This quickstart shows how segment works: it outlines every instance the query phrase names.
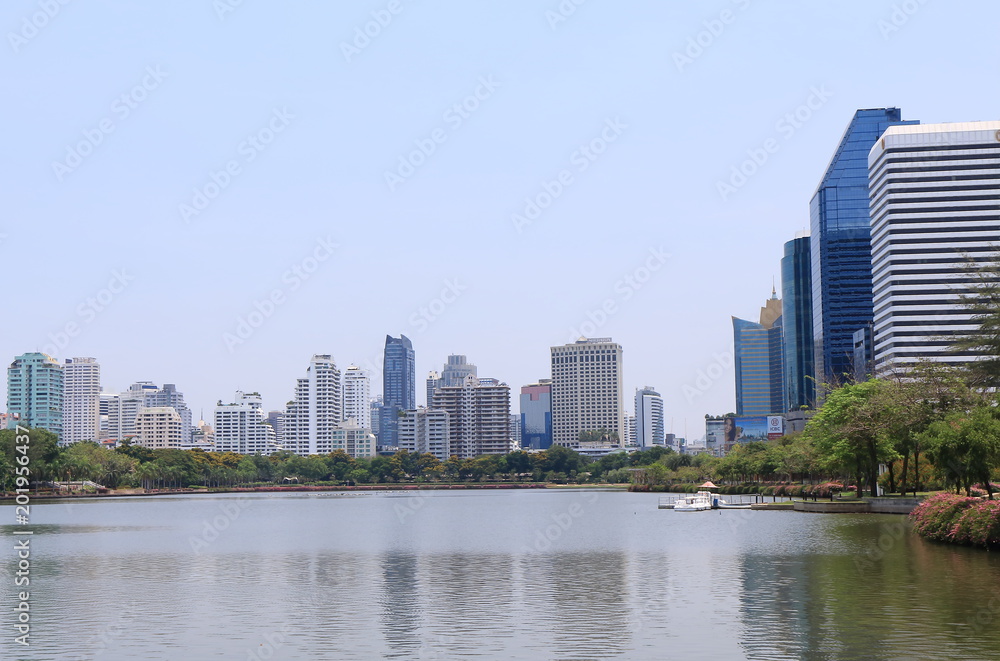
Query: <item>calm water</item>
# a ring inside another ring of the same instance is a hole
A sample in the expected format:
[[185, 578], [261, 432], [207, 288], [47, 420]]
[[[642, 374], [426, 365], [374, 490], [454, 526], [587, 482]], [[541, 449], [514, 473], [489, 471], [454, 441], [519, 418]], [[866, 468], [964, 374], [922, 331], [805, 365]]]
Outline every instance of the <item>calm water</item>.
[[[521, 491], [343, 495], [269, 494], [107, 499], [33, 506], [32, 645], [24, 659], [608, 659], [999, 659], [1000, 649], [1000, 562], [995, 554], [928, 544], [911, 535], [903, 517], [744, 511], [682, 513], [656, 509], [658, 495], [591, 491]], [[3, 659], [19, 655], [11, 641], [14, 553], [3, 557]]]

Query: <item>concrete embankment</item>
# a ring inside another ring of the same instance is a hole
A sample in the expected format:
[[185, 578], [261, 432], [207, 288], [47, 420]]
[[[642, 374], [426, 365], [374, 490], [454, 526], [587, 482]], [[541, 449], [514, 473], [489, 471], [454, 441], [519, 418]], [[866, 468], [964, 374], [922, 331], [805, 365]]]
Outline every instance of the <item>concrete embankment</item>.
[[908, 514], [920, 503], [920, 499], [914, 498], [910, 499], [898, 498], [866, 498], [860, 501], [798, 501], [794, 503], [794, 510], [802, 512], [825, 513], [875, 513]]

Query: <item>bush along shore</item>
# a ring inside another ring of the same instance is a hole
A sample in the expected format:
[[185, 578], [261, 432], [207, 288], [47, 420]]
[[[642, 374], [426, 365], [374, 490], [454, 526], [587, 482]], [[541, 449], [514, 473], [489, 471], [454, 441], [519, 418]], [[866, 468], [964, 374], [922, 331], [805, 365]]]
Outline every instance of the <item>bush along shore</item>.
[[[735, 485], [721, 485], [714, 489], [717, 494], [737, 494], [741, 495], [756, 494], [767, 496], [799, 497], [808, 498], [831, 498], [845, 490], [844, 484], [836, 482], [828, 482], [821, 484], [810, 485], [794, 484], [760, 484], [750, 483]], [[629, 487], [629, 491], [641, 492], [695, 493], [703, 489], [700, 485], [687, 483], [660, 485], [634, 484]], [[848, 490], [855, 488], [847, 486]]]
[[1000, 501], [988, 500], [981, 498], [942, 493], [932, 496], [919, 505], [910, 515], [914, 525], [914, 531], [923, 537], [931, 540], [990, 549], [1000, 549]]

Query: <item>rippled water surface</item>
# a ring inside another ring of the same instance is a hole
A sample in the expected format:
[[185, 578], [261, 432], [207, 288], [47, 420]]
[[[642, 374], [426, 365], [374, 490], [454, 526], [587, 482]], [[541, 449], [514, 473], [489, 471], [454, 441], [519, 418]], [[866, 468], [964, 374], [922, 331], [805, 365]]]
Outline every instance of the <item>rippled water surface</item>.
[[[106, 499], [32, 506], [32, 644], [27, 653], [12, 646], [13, 612], [5, 607], [1, 658], [46, 659], [686, 659], [999, 659], [1000, 651], [1000, 566], [995, 554], [926, 543], [911, 534], [904, 517], [745, 511], [683, 513], [657, 509], [657, 494], [556, 490], [514, 490], [324, 496], [302, 493]], [[5, 553], [1, 593], [5, 605], [14, 603], [14, 552]]]

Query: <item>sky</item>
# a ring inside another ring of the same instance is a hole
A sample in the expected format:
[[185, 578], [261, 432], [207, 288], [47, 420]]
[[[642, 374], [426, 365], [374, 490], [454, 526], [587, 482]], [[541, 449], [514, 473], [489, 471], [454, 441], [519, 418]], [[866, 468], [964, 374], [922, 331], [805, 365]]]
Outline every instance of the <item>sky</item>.
[[495, 2], [383, 0], [344, 3], [195, 0], [155, 3], [8, 0], [0, 8], [3, 148], [0, 254], [7, 291], [0, 357], [41, 350], [59, 358], [93, 356], [101, 362], [103, 388], [117, 391], [138, 380], [177, 384], [197, 418], [237, 390], [259, 391], [269, 409], [283, 408], [314, 353], [332, 354], [339, 366], [372, 367], [373, 395], [381, 391], [381, 357], [386, 334], [409, 336], [415, 347], [418, 403], [424, 403], [423, 379], [455, 352], [512, 387], [512, 413], [520, 386], [549, 376], [549, 348], [583, 336], [612, 338], [622, 345], [626, 410], [638, 387], [653, 386], [664, 396], [667, 430], [692, 439], [704, 434], [704, 416], [735, 410], [731, 315], [753, 320], [779, 278], [783, 244], [809, 227], [808, 203], [855, 109], [893, 106], [922, 123], [1000, 119], [1000, 4], [984, 1], [894, 0], [787, 2], [720, 0], [699, 3], [589, 0]]

